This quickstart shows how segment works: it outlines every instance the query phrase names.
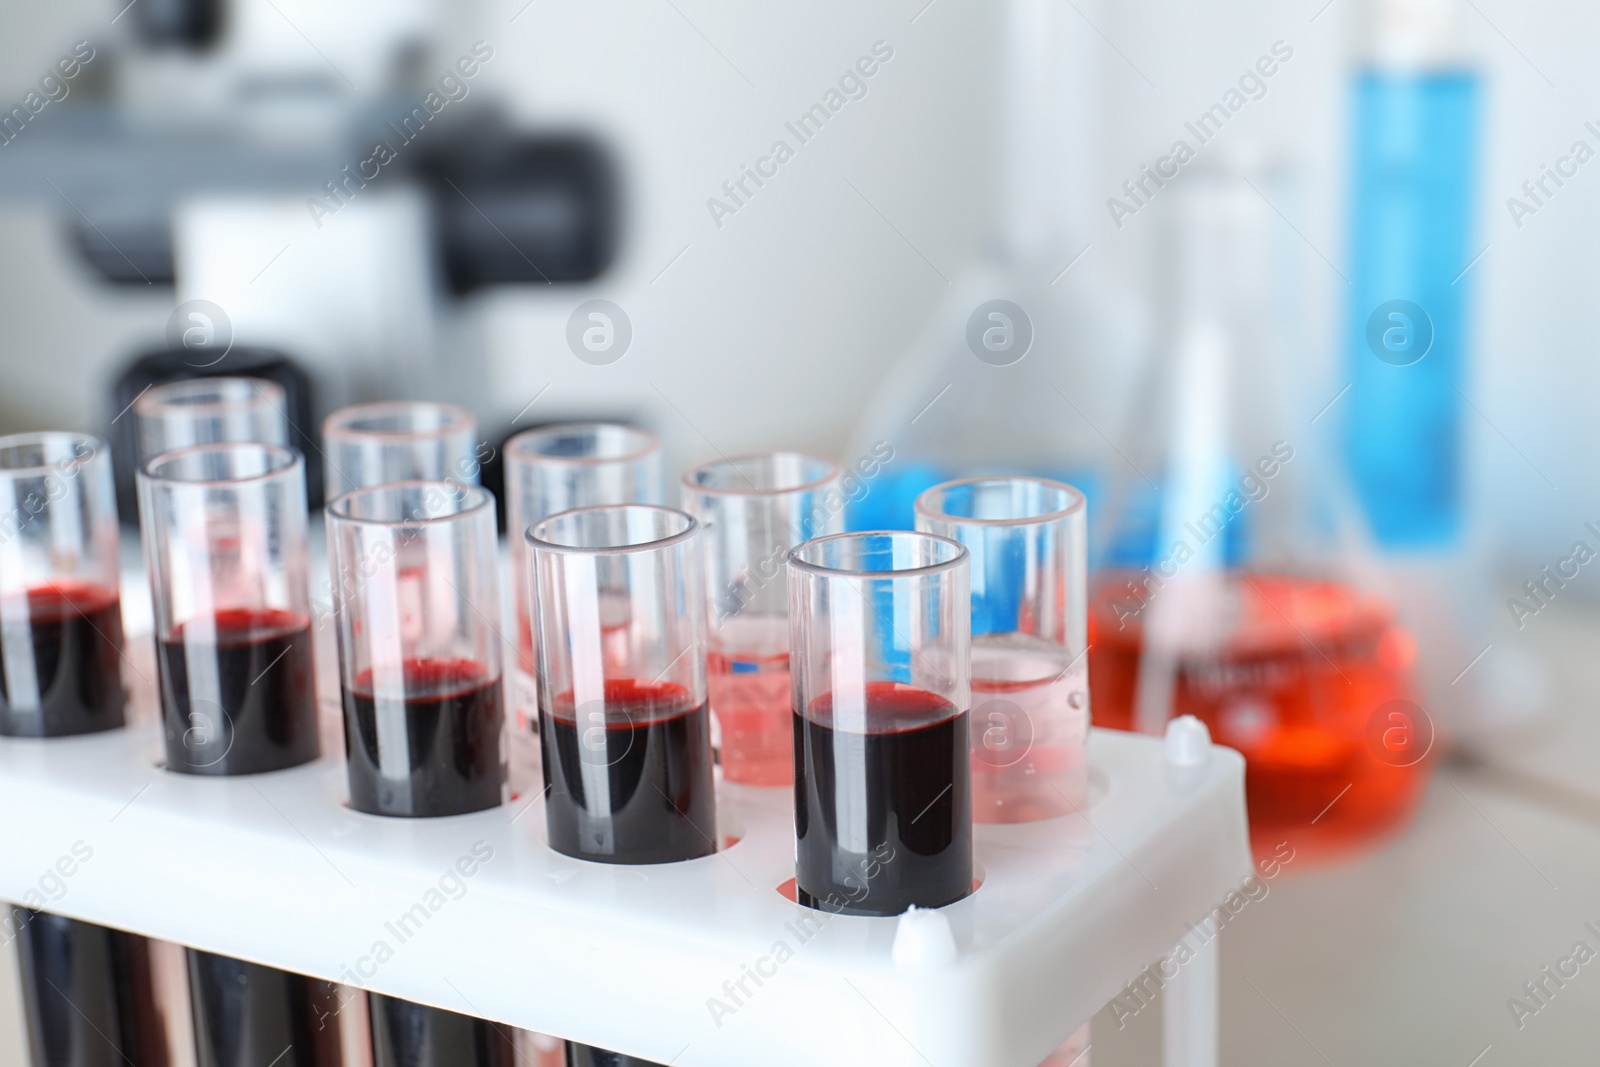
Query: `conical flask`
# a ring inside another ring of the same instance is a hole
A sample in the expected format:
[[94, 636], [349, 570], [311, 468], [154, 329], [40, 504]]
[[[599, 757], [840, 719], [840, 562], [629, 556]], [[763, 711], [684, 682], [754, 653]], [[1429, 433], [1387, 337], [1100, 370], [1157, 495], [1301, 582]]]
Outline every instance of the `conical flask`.
[[1415, 646], [1375, 583], [1359, 519], [1338, 477], [1337, 456], [1323, 438], [1307, 347], [1291, 340], [1301, 305], [1281, 292], [1293, 285], [1292, 255], [1264, 191], [1273, 188], [1272, 173], [1237, 162], [1191, 172], [1169, 199], [1170, 320], [1151, 366], [1139, 423], [1124, 431], [1130, 471], [1108, 505], [1111, 546], [1091, 598], [1090, 671], [1095, 724], [1155, 732], [1173, 715], [1194, 714], [1207, 724], [1215, 741], [1244, 753], [1250, 823], [1256, 849], [1268, 852], [1291, 834], [1297, 850], [1329, 855], [1400, 825], [1415, 803], [1425, 776], [1433, 729], [1410, 688]]
[[1119, 304], [1117, 286], [1106, 281], [1106, 255], [1089, 241], [1090, 222], [1080, 205], [1095, 205], [1087, 147], [1094, 145], [1096, 50], [1104, 46], [1074, 11], [1039, 0], [1008, 0], [998, 141], [1000, 198], [996, 241], [982, 261], [952, 276], [947, 296], [880, 385], [859, 422], [849, 456], [888, 457], [846, 517], [850, 529], [910, 529], [916, 496], [933, 485], [963, 477], [1005, 475], [1042, 477], [1075, 485], [1094, 503], [1110, 451], [1107, 440], [1137, 340], [1137, 316]]

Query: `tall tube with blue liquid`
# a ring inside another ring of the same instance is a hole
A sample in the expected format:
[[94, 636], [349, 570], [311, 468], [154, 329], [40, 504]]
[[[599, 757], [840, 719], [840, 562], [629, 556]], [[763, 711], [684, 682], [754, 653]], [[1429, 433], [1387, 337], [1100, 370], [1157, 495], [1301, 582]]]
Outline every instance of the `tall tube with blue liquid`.
[[1480, 75], [1458, 58], [1453, 40], [1458, 0], [1375, 0], [1370, 57], [1356, 74], [1353, 99], [1352, 246], [1346, 353], [1350, 390], [1345, 409], [1344, 449], [1353, 487], [1379, 546], [1392, 550], [1435, 550], [1452, 546], [1460, 535], [1462, 504], [1462, 414], [1467, 337], [1466, 304], [1475, 252], [1471, 236], [1480, 93]]

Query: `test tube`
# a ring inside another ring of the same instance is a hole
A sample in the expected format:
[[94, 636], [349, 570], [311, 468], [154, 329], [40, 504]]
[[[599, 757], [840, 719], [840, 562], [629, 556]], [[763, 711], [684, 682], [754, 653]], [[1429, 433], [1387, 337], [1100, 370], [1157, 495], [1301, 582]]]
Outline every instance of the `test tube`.
[[372, 993], [368, 998], [372, 1045], [373, 1067], [516, 1067], [518, 1057], [515, 1041], [510, 1029], [486, 1020]]
[[337, 1022], [341, 1006], [335, 983], [190, 948], [187, 952], [196, 1064], [200, 1067], [339, 1067], [344, 1061]]
[[707, 680], [712, 711], [720, 728], [722, 768], [727, 781], [764, 786], [787, 786], [793, 784], [793, 714], [789, 675], [789, 630], [785, 562], [790, 548], [815, 537], [842, 531], [845, 500], [839, 491], [840, 468], [829, 460], [798, 453], [782, 452], [713, 461], [688, 472], [681, 478], [685, 509], [700, 522], [706, 581], [708, 628]]
[[[136, 1067], [165, 1067], [169, 1062], [164, 1018], [158, 1006], [148, 940], [140, 936], [44, 912], [9, 907], [4, 910], [17, 937], [24, 1016], [33, 1063], [53, 1067], [109, 1067], [120, 1063]], [[71, 850], [82, 860], [93, 854], [81, 840]]]
[[697, 520], [683, 512], [653, 505], [609, 505], [569, 510], [538, 522], [526, 534], [538, 623], [538, 695], [549, 844], [564, 855], [613, 864], [655, 864], [704, 857], [715, 851], [714, 793], [704, 666], [704, 604]]
[[277, 770], [306, 763], [319, 755], [307, 581], [307, 542], [303, 460], [298, 452], [280, 445], [224, 442], [181, 449], [147, 459], [138, 476], [142, 535], [152, 585], [160, 692], [169, 772], [200, 775], [235, 775]]
[[969, 726], [969, 623], [968, 550], [956, 541], [918, 531], [839, 533], [800, 544], [788, 556], [795, 741], [796, 900], [806, 906], [843, 914], [893, 916], [912, 906], [934, 909], [969, 895], [973, 877]]
[[137, 421], [139, 461], [183, 447], [224, 442], [253, 442], [288, 445], [287, 398], [281, 385], [266, 379], [243, 377], [204, 377], [173, 382], [149, 388], [134, 400], [133, 409]]
[[34, 433], [0, 437], [0, 736], [57, 737], [109, 730], [124, 725], [126, 700], [121, 671], [123, 637], [119, 597], [118, 524], [108, 447], [93, 437], [69, 433]]
[[1038, 478], [992, 477], [945, 482], [922, 493], [915, 502], [916, 528], [962, 542], [970, 552], [972, 640], [971, 650], [973, 811], [977, 823], [1024, 822], [1066, 815], [1086, 806], [1088, 785], [1087, 742], [1090, 717], [1087, 660], [1086, 504], [1082, 493], [1067, 484]]
[[435, 481], [407, 481], [352, 491], [334, 500], [326, 511], [341, 673], [350, 804], [358, 811], [387, 816], [435, 817], [483, 810], [503, 803], [507, 777], [504, 746], [494, 497], [482, 488]]
[[333, 412], [323, 422], [325, 495], [329, 501], [353, 489], [410, 480], [447, 481], [468, 485], [478, 485], [480, 462], [476, 449], [476, 422], [469, 412], [454, 405], [433, 402], [387, 401], [351, 405]]
[[[662, 500], [660, 440], [646, 431], [620, 424], [578, 423], [535, 428], [516, 435], [505, 446], [505, 478], [507, 502], [507, 528], [513, 538], [524, 536], [533, 524], [553, 514], [580, 507], [614, 504], [659, 504]], [[517, 596], [519, 666], [531, 676], [536, 666], [528, 598]], [[532, 579], [524, 552], [512, 552], [514, 586], [519, 590], [529, 589]]]

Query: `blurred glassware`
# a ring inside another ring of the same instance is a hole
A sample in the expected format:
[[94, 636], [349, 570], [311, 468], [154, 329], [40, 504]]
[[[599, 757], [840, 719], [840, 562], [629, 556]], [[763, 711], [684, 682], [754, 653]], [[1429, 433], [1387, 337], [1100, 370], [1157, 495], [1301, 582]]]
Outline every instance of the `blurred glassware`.
[[138, 463], [177, 448], [218, 443], [253, 443], [289, 445], [285, 390], [273, 381], [249, 377], [204, 377], [177, 381], [150, 387], [132, 403], [138, 427]]
[[402, 481], [445, 481], [460, 485], [477, 485], [480, 463], [475, 450], [476, 422], [470, 413], [456, 405], [419, 401], [383, 401], [346, 406], [330, 414], [323, 424], [326, 496], [329, 501], [353, 490]]
[[916, 529], [956, 540], [969, 550], [971, 579], [972, 805], [975, 823], [1032, 822], [1078, 812], [1089, 804], [1087, 744], [1090, 715], [1087, 670], [1087, 527], [1084, 495], [1065, 484], [1030, 478], [976, 478], [942, 484], [923, 493], [916, 502]]
[[1087, 184], [1098, 177], [1085, 146], [1095, 144], [1098, 39], [1082, 23], [1083, 10], [1060, 10], [1041, 0], [1008, 0], [1000, 142], [1000, 235], [992, 254], [954, 279], [948, 296], [885, 378], [858, 425], [849, 455], [866, 455], [886, 441], [894, 454], [846, 516], [849, 530], [910, 529], [916, 496], [933, 485], [953, 478], [986, 475], [1032, 475], [1071, 483], [1095, 502], [1116, 456], [1102, 430], [1114, 425], [1137, 347], [1137, 320], [1120, 301], [1122, 293], [1104, 283], [1105, 265], [1085, 237], [1104, 217], [1085, 215], [1078, 205], [1102, 203]]
[[683, 508], [701, 522], [708, 623], [707, 675], [711, 709], [719, 727], [721, 763], [726, 781], [755, 785], [784, 786], [793, 784], [793, 712], [789, 668], [789, 626], [785, 560], [789, 549], [815, 537], [843, 531], [843, 497], [840, 493], [840, 466], [828, 460], [799, 453], [780, 452], [715, 460], [685, 473], [682, 478]]
[[[1354, 73], [1351, 137], [1350, 286], [1345, 328], [1345, 372], [1350, 392], [1340, 403], [1344, 457], [1352, 488], [1369, 524], [1405, 622], [1418, 639], [1420, 680], [1426, 703], [1446, 733], [1459, 741], [1525, 721], [1539, 711], [1548, 671], [1535, 650], [1495, 632], [1490, 619], [1504, 619], [1487, 577], [1495, 571], [1486, 532], [1468, 527], [1463, 421], [1471, 344], [1468, 296], [1475, 279], [1469, 270], [1478, 252], [1473, 238], [1483, 75], [1463, 56], [1457, 40], [1461, 0], [1370, 0], [1365, 56]], [[1493, 645], [1497, 652], [1479, 665], [1477, 658]]]
[[1113, 500], [1116, 566], [1099, 575], [1091, 601], [1090, 671], [1096, 724], [1157, 732], [1172, 715], [1194, 714], [1207, 724], [1217, 742], [1243, 752], [1252, 836], [1258, 848], [1271, 846], [1292, 831], [1297, 846], [1330, 854], [1393, 830], [1411, 813], [1425, 780], [1432, 735], [1428, 716], [1410, 700], [1414, 647], [1389, 602], [1369, 589], [1371, 567], [1328, 449], [1320, 445], [1311, 415], [1326, 399], [1290, 393], [1286, 380], [1311, 378], [1280, 330], [1281, 309], [1269, 302], [1275, 281], [1290, 273], [1272, 250], [1277, 218], [1256, 188], [1273, 186], [1269, 176], [1226, 164], [1194, 169], [1166, 205], [1175, 215], [1171, 332], [1152, 369], [1149, 403], [1142, 404], [1129, 460], [1138, 468]]

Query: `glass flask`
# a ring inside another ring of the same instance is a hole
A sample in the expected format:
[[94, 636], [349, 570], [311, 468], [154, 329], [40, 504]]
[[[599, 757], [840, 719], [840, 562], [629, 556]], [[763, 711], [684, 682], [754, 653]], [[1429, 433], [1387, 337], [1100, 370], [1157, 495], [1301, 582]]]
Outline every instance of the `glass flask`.
[[1288, 385], [1317, 382], [1305, 345], [1290, 341], [1305, 302], [1295, 299], [1293, 260], [1304, 246], [1281, 224], [1263, 189], [1277, 190], [1272, 172], [1235, 162], [1193, 171], [1169, 195], [1171, 316], [1136, 423], [1127, 431], [1130, 471], [1111, 501], [1111, 547], [1091, 593], [1089, 662], [1095, 724], [1157, 733], [1171, 715], [1196, 714], [1218, 743], [1238, 749], [1247, 759], [1246, 788], [1253, 842], [1267, 849], [1292, 834], [1298, 849], [1335, 853], [1399, 827], [1414, 806], [1426, 777], [1433, 727], [1411, 690], [1414, 644], [1374, 579], [1364, 536], [1318, 416], [1339, 386], [1293, 392]]

